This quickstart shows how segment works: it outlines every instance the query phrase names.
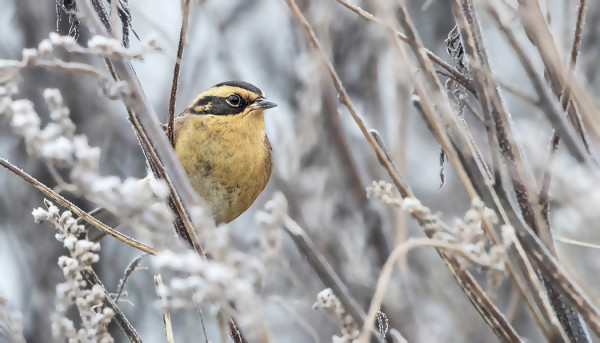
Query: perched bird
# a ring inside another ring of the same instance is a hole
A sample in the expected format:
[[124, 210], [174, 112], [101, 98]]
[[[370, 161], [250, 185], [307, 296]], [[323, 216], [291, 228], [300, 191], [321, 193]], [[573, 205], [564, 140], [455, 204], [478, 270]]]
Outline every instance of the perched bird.
[[230, 81], [217, 84], [199, 95], [186, 110], [175, 119], [174, 149], [193, 187], [210, 205], [216, 224], [229, 223], [249, 208], [265, 187], [270, 177], [273, 165], [271, 147], [265, 131], [264, 111], [277, 105], [265, 99], [265, 94], [258, 88], [248, 83], [239, 81]]
[[[215, 222], [219, 224], [231, 222], [248, 209], [265, 187], [270, 177], [273, 165], [271, 145], [266, 135], [264, 117], [264, 111], [278, 105], [265, 99], [265, 94], [257, 87], [245, 82], [237, 81], [230, 81], [217, 84], [199, 95], [175, 120], [174, 149], [194, 189], [211, 207]], [[117, 226], [116, 218], [102, 208], [93, 210], [90, 214], [112, 227]], [[90, 230], [89, 239], [97, 242], [105, 234], [85, 223]]]

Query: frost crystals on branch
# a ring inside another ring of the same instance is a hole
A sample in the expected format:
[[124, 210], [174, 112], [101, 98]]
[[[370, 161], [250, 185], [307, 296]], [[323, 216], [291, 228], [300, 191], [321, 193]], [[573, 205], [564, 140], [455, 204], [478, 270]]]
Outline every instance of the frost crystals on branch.
[[158, 249], [176, 244], [177, 240], [172, 238], [171, 225], [171, 214], [167, 206], [161, 201], [168, 197], [168, 190], [164, 181], [151, 178], [142, 179], [128, 178], [123, 181], [115, 176], [103, 176], [99, 174], [101, 149], [89, 146], [87, 136], [75, 134], [76, 128], [69, 116], [69, 109], [65, 106], [60, 92], [55, 89], [46, 89], [43, 94], [50, 113], [51, 121], [41, 129], [41, 120], [31, 101], [24, 99], [14, 100], [13, 97], [17, 91], [15, 87], [0, 87], [0, 114], [6, 115], [10, 118], [13, 131], [24, 138], [27, 152], [32, 155], [43, 159], [52, 171], [56, 168], [70, 169], [70, 181], [63, 180], [58, 173], [54, 173], [59, 189], [65, 189], [76, 195], [82, 196], [115, 214], [122, 223], [130, 225], [139, 232], [146, 235], [148, 240]]
[[281, 228], [284, 226], [284, 222], [287, 215], [288, 209], [287, 201], [284, 195], [280, 192], [276, 192], [271, 200], [268, 201], [265, 205], [265, 211], [258, 211], [255, 217], [256, 221], [260, 225], [262, 233], [261, 238], [261, 246], [263, 249], [264, 256], [265, 261], [271, 261], [275, 259], [281, 248], [282, 232]]
[[341, 332], [342, 336], [338, 336], [334, 335], [332, 338], [332, 343], [351, 343], [358, 342], [359, 333], [358, 327], [351, 316], [347, 314], [340, 301], [329, 287], [318, 293], [317, 300], [313, 305], [313, 310], [322, 310], [336, 315], [340, 320], [342, 324]]
[[372, 185], [367, 188], [367, 197], [378, 197], [385, 204], [402, 208], [412, 215], [423, 220], [427, 231], [431, 233], [430, 238], [439, 240], [454, 244], [461, 245], [461, 256], [474, 265], [485, 267], [489, 271], [488, 276], [491, 285], [499, 285], [505, 275], [505, 256], [503, 247], [494, 245], [490, 248], [486, 248], [489, 244], [489, 240], [482, 227], [482, 222], [497, 224], [498, 220], [494, 211], [486, 207], [484, 203], [477, 197], [472, 200], [471, 206], [462, 219], [456, 218], [452, 226], [446, 225], [425, 206], [421, 204], [419, 200], [414, 198], [407, 198], [403, 199], [394, 193], [394, 189], [392, 185], [383, 181], [373, 181]]
[[[54, 237], [67, 248], [70, 256], [59, 256], [58, 263], [67, 282], [56, 285], [56, 311], [52, 316], [52, 332], [56, 339], [68, 339], [68, 342], [94, 342], [109, 343], [114, 341], [108, 332], [108, 326], [114, 315], [113, 310], [104, 306], [105, 293], [103, 287], [96, 284], [90, 289], [86, 288], [87, 283], [84, 279], [83, 272], [90, 269], [92, 264], [99, 260], [98, 253], [100, 249], [99, 243], [95, 243], [84, 239], [85, 227], [77, 224], [70, 211], [66, 211], [61, 214], [58, 208], [49, 201], [43, 200], [47, 209], [39, 208], [34, 209], [32, 214], [36, 222], [48, 221], [58, 230]], [[76, 305], [81, 318], [81, 327], [77, 330], [72, 320], [67, 317], [68, 308], [72, 305]]]
[[176, 252], [169, 250], [159, 252], [153, 260], [153, 264], [166, 280], [164, 284], [157, 287], [160, 298], [165, 300], [157, 304], [168, 310], [178, 311], [184, 309], [196, 309], [200, 306], [210, 304], [215, 306], [229, 316], [234, 315], [235, 311], [230, 305], [234, 303], [239, 313], [235, 315], [240, 326], [245, 329], [244, 333], [250, 338], [258, 334], [262, 327], [261, 322], [262, 318], [260, 300], [256, 292], [265, 273], [263, 262], [245, 253], [233, 249], [229, 239], [231, 233], [225, 225], [210, 234], [205, 234], [201, 239], [210, 248], [212, 259], [208, 260], [189, 249], [181, 250]]
[[1, 293], [0, 295], [0, 342], [20, 343], [24, 343], [26, 342], [23, 336], [22, 331], [22, 313], [9, 313], [6, 304], [7, 302]]

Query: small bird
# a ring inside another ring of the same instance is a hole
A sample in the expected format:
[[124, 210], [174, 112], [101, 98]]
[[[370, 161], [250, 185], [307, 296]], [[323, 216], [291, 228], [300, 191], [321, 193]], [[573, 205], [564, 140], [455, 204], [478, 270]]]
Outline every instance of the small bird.
[[[265, 93], [255, 86], [241, 81], [228, 81], [216, 85], [199, 95], [175, 120], [174, 149], [194, 189], [211, 207], [214, 219], [217, 225], [231, 222], [248, 209], [264, 189], [270, 177], [273, 165], [272, 149], [265, 130], [264, 111], [278, 105], [265, 99]], [[111, 227], [117, 226], [116, 218], [102, 207], [89, 213]], [[106, 234], [85, 223], [90, 230], [89, 239], [98, 242]]]
[[214, 219], [217, 224], [228, 223], [235, 219], [249, 208], [265, 187], [270, 177], [273, 165], [272, 149], [265, 130], [264, 111], [278, 105], [265, 99], [265, 94], [257, 87], [248, 83], [239, 81], [230, 81], [217, 84], [199, 95], [175, 120], [174, 149], [193, 187], [211, 206]]

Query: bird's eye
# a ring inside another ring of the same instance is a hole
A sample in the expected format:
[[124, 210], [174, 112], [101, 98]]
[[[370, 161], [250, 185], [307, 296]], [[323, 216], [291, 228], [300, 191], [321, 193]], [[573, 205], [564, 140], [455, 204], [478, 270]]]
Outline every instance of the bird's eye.
[[241, 99], [239, 95], [235, 94], [233, 94], [228, 97], [227, 98], [226, 100], [229, 105], [233, 107], [239, 107], [241, 103]]

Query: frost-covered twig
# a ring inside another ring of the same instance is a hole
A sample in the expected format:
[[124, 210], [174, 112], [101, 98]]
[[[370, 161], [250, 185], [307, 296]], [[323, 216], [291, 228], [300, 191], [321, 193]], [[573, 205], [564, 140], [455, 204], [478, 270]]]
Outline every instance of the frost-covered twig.
[[1, 293], [0, 295], [0, 342], [15, 343], [24, 343], [26, 342], [23, 336], [22, 313], [9, 313], [7, 307], [7, 301]]
[[0, 86], [0, 112], [9, 117], [14, 132], [24, 137], [26, 148], [30, 154], [43, 159], [49, 165], [70, 169], [70, 184], [63, 186], [75, 194], [82, 195], [91, 201], [115, 214], [123, 223], [127, 223], [152, 240], [156, 247], [164, 247], [167, 242], [173, 242], [169, 228], [171, 227], [171, 215], [169, 210], [161, 200], [168, 196], [168, 190], [163, 181], [148, 178], [143, 180], [129, 178], [123, 181], [114, 176], [103, 177], [99, 175], [100, 159], [100, 148], [90, 147], [86, 136], [75, 134], [75, 126], [69, 117], [69, 110], [64, 106], [60, 92], [54, 89], [45, 89], [44, 96], [53, 120], [41, 129], [41, 121], [31, 102], [25, 99], [13, 100], [14, 91]]
[[88, 64], [77, 62], [68, 62], [61, 59], [56, 56], [56, 48], [62, 48], [69, 52], [74, 53], [96, 55], [106, 57], [117, 55], [121, 55], [136, 59], [143, 59], [143, 55], [152, 51], [161, 51], [155, 39], [151, 39], [142, 43], [142, 48], [138, 51], [125, 48], [117, 40], [100, 36], [94, 36], [88, 42], [88, 46], [84, 47], [78, 44], [73, 36], [62, 36], [52, 31], [47, 39], [42, 40], [36, 48], [28, 48], [23, 50], [21, 60], [0, 60], [0, 81], [5, 81], [13, 78], [19, 72], [24, 69], [36, 66], [51, 69], [80, 72], [90, 74], [98, 78], [102, 81], [108, 84], [111, 88], [108, 93], [109, 96], [116, 97], [120, 89], [123, 96], [128, 93], [122, 93], [122, 84], [115, 83], [109, 75], [102, 71]]
[[260, 301], [257, 296], [257, 291], [265, 274], [264, 263], [248, 254], [231, 249], [231, 245], [229, 240], [230, 232], [226, 226], [200, 237], [211, 249], [211, 259], [206, 259], [190, 249], [175, 252], [170, 250], [161, 251], [153, 260], [153, 265], [158, 269], [165, 279], [165, 283], [157, 286], [157, 292], [162, 301], [157, 304], [161, 311], [169, 309], [175, 311], [190, 309], [194, 310], [203, 305], [210, 304], [219, 309], [224, 315], [229, 323], [230, 334], [239, 338], [237, 324], [233, 325], [234, 321], [233, 316], [235, 314], [248, 337], [260, 337], [260, 341], [268, 338], [268, 334], [262, 322]]
[[170, 315], [166, 307], [167, 305], [165, 299], [160, 294], [160, 290], [163, 286], [162, 276], [159, 274], [154, 276], [154, 282], [156, 290], [158, 294], [159, 300], [161, 303], [161, 307], [163, 307], [162, 312], [163, 323], [165, 332], [166, 338], [167, 343], [174, 343], [174, 337], [172, 325]]
[[378, 280], [376, 290], [371, 302], [367, 316], [362, 327], [360, 338], [360, 342], [364, 343], [368, 342], [369, 333], [372, 331], [376, 316], [380, 307], [391, 276], [391, 273], [396, 262], [412, 249], [418, 247], [435, 247], [449, 252], [464, 253], [465, 246], [461, 244], [450, 243], [444, 240], [438, 239], [416, 238], [411, 238], [396, 247], [384, 265]]
[[[426, 52], [429, 58], [449, 73], [448, 76], [455, 80], [475, 95], [475, 89], [471, 80], [470, 80], [463, 74], [436, 55], [431, 51], [427, 49]], [[339, 3], [353, 12], [366, 19], [381, 25], [386, 25], [379, 18], [359, 7], [351, 4], [345, 0], [335, 0]], [[400, 32], [396, 32], [397, 37], [404, 42], [409, 41], [406, 35]]]
[[4, 159], [0, 158], [0, 164], [14, 174], [20, 177], [31, 184], [46, 195], [70, 211], [74, 213], [87, 222], [96, 228], [121, 241], [133, 247], [142, 251], [153, 255], [156, 254], [156, 250], [121, 233], [109, 227], [95, 218], [60, 195], [33, 177]]
[[[320, 57], [327, 69], [342, 103], [348, 110], [375, 152], [381, 164], [385, 168], [402, 197], [409, 197], [413, 194], [407, 183], [402, 179], [389, 160], [383, 148], [370, 134], [352, 102], [338, 75], [323, 49], [310, 25], [299, 9], [294, 0], [286, 0], [286, 2], [302, 26], [309, 40], [319, 53]], [[479, 312], [497, 334], [505, 339], [518, 339], [516, 332], [481, 288], [471, 274], [460, 266], [460, 262], [438, 250], [442, 258], [452, 272], [460, 286]], [[430, 121], [431, 125], [436, 125], [436, 133], [440, 133], [440, 139], [445, 151], [453, 149], [445, 131], [440, 130], [441, 121]], [[427, 233], [429, 225], [437, 225], [435, 217], [422, 217], [419, 212], [413, 212], [412, 215]], [[419, 87], [419, 95], [426, 95], [421, 83], [417, 81], [412, 73], [408, 71], [408, 75], [414, 83], [415, 87]], [[451, 108], [449, 102], [445, 101], [437, 108], [444, 114], [450, 115]], [[402, 58], [408, 60], [404, 47], [398, 42], [395, 46], [403, 53]], [[463, 169], [457, 169], [462, 180], [466, 182], [469, 178]], [[465, 186], [471, 186], [467, 190], [470, 195], [476, 196], [475, 190], [469, 181]], [[386, 25], [394, 39], [395, 44], [397, 41], [396, 30]], [[427, 102], [427, 113], [433, 113], [433, 102]], [[450, 156], [454, 165], [459, 163], [458, 156]], [[438, 80], [434, 70], [434, 75], [429, 81]], [[419, 48], [418, 52], [423, 54], [424, 50]], [[435, 94], [443, 99], [443, 94]], [[427, 69], [428, 75], [433, 68]], [[441, 84], [438, 89], [441, 93]]]
[[[58, 208], [45, 199], [46, 209], [36, 208], [32, 213], [36, 222], [49, 221], [58, 231], [55, 237], [69, 252], [69, 256], [59, 256], [58, 263], [67, 281], [56, 286], [56, 311], [52, 316], [52, 331], [55, 339], [67, 339], [71, 341], [77, 341], [114, 342], [108, 331], [108, 326], [114, 315], [114, 311], [104, 305], [105, 291], [101, 285], [95, 285], [90, 289], [86, 289], [83, 272], [90, 269], [92, 264], [99, 260], [98, 253], [101, 245], [81, 238], [85, 233], [85, 226], [77, 224], [70, 211], [60, 213]], [[66, 316], [70, 305], [76, 305], [81, 318], [80, 328], [76, 330], [74, 322]]]
[[182, 22], [180, 30], [179, 40], [177, 53], [177, 57], [175, 63], [171, 88], [168, 113], [167, 128], [167, 136], [170, 142], [174, 147], [174, 129], [175, 107], [176, 97], [179, 80], [179, 76], [182, 60], [183, 53], [186, 41], [190, 10], [190, 0], [184, 0], [182, 3]]
[[130, 262], [125, 271], [123, 277], [119, 282], [117, 289], [116, 294], [114, 297], [115, 304], [119, 302], [120, 298], [123, 294], [124, 288], [126, 284], [128, 279], [133, 272], [136, 271], [141, 261], [141, 258], [145, 255], [140, 255]]
[[317, 300], [313, 305], [313, 310], [322, 310], [336, 315], [339, 319], [342, 325], [341, 336], [334, 335], [332, 338], [332, 343], [352, 343], [356, 342], [360, 332], [359, 332], [358, 327], [351, 315], [347, 314], [341, 302], [330, 288], [327, 288], [317, 294]]
[[[475, 198], [472, 203], [472, 207], [466, 212], [463, 219], [456, 219], [451, 227], [437, 220], [428, 226], [430, 238], [442, 241], [462, 247], [461, 249], [453, 249], [461, 257], [477, 266], [487, 268], [490, 272], [490, 278], [495, 281], [491, 284], [499, 284], [504, 275], [504, 261], [503, 248], [496, 246], [486, 249], [489, 240], [482, 228], [482, 223], [486, 221], [490, 223], [497, 223], [497, 218], [494, 212], [485, 206], [479, 199]], [[432, 217], [430, 209], [421, 204], [416, 198], [401, 198], [393, 193], [393, 185], [382, 181], [373, 181], [372, 185], [367, 188], [367, 196], [380, 198], [385, 204], [402, 208], [410, 214], [418, 212], [419, 216]]]

